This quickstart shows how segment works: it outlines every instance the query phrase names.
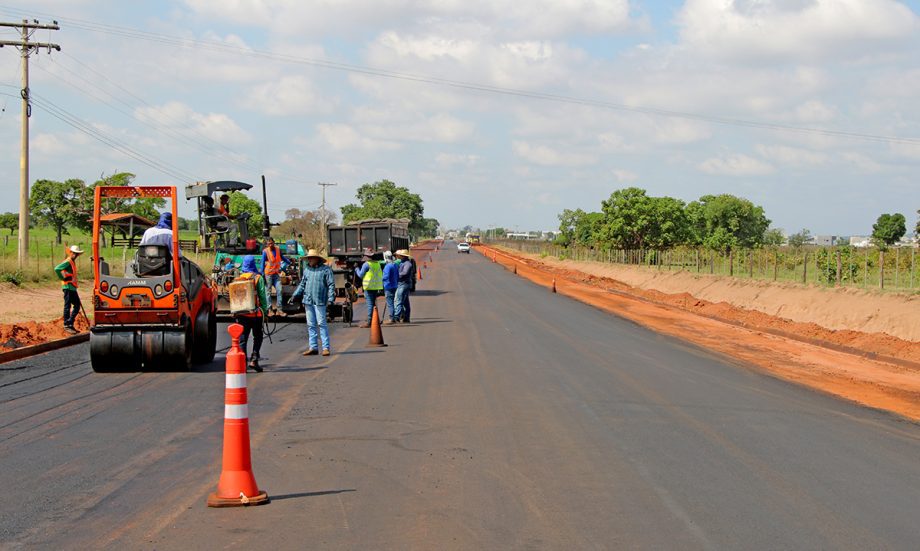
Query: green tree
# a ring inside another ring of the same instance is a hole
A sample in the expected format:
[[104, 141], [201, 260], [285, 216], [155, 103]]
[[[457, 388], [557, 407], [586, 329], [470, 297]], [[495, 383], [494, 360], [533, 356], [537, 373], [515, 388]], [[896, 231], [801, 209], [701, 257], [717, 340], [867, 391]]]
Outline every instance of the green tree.
[[917, 212], [917, 216], [918, 216], [914, 231], [915, 237], [920, 238], [920, 209], [918, 209]]
[[423, 218], [423, 222], [419, 231], [418, 229], [418, 237], [425, 238], [429, 238], [434, 237], [438, 234], [438, 230], [440, 226], [439, 220], [432, 218]]
[[7, 213], [0, 214], [0, 228], [5, 229], [10, 229], [10, 235], [18, 229], [19, 219], [18, 213], [11, 213], [7, 212]]
[[[100, 215], [119, 213], [133, 213], [155, 222], [157, 221], [161, 212], [166, 206], [167, 201], [163, 198], [119, 198], [107, 197], [100, 206]], [[95, 188], [99, 186], [133, 186], [135, 175], [128, 172], [116, 172], [110, 175], [104, 175], [98, 180], [89, 186], [85, 186], [81, 193], [81, 203], [79, 216], [75, 224], [85, 231], [90, 231], [92, 227], [92, 213]], [[121, 229], [122, 237], [127, 237], [125, 230]]]
[[763, 240], [763, 244], [767, 246], [779, 246], [783, 244], [785, 240], [785, 238], [783, 230], [779, 228], [770, 228], [764, 232]]
[[688, 205], [686, 211], [692, 227], [694, 241], [711, 249], [725, 251], [735, 248], [748, 248], [762, 245], [765, 232], [771, 222], [765, 215], [762, 207], [755, 205], [749, 200], [728, 194], [720, 195], [706, 195]]
[[889, 214], [886, 213], [879, 216], [876, 223], [873, 226], [872, 239], [882, 251], [897, 242], [906, 234], [906, 221], [905, 216], [899, 213]]
[[805, 245], [812, 238], [810, 230], [806, 229], [802, 229], [801, 231], [796, 233], [789, 236], [788, 240], [788, 244], [794, 248], [798, 249]]
[[57, 245], [62, 243], [62, 235], [67, 232], [68, 227], [75, 224], [81, 219], [80, 200], [84, 187], [84, 181], [75, 179], [70, 179], [64, 182], [42, 179], [35, 182], [31, 188], [30, 205], [30, 210], [35, 219], [55, 229]]
[[608, 200], [602, 202], [603, 217], [594, 233], [595, 239], [601, 241], [607, 246], [632, 249], [641, 249], [645, 248], [664, 249], [684, 242], [688, 236], [689, 225], [683, 201], [670, 197], [649, 197], [644, 189], [632, 187], [614, 191]]
[[251, 215], [247, 222], [247, 226], [250, 237], [256, 238], [261, 235], [263, 220], [262, 207], [259, 202], [248, 197], [240, 192], [234, 192], [230, 194], [229, 209], [233, 215], [238, 217], [243, 213], [248, 213]]
[[394, 182], [387, 180], [383, 180], [370, 184], [364, 184], [357, 191], [356, 196], [360, 204], [347, 204], [341, 208], [344, 223], [350, 223], [365, 219], [378, 219], [389, 218], [409, 220], [410, 232], [417, 235], [426, 229], [423, 215], [424, 211], [422, 200], [418, 194], [411, 193], [407, 188], [397, 186]]

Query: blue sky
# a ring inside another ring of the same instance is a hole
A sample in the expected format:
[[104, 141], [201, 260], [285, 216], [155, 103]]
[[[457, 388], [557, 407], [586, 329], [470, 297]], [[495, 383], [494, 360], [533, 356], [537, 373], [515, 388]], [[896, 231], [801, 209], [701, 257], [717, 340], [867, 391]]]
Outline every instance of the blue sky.
[[[89, 181], [116, 170], [135, 172], [138, 184], [183, 184], [196, 180], [268, 178], [271, 214], [278, 219], [287, 207], [315, 209], [320, 203], [319, 181], [338, 183], [326, 196], [333, 209], [352, 201], [359, 185], [386, 177], [423, 195], [427, 214], [450, 226], [553, 228], [563, 208], [594, 209], [616, 188], [634, 185], [689, 201], [710, 193], [735, 193], [763, 205], [776, 227], [825, 234], [866, 234], [880, 212], [904, 212], [912, 226], [920, 201], [916, 175], [920, 166], [920, 55], [918, 3], [885, 0], [704, 0], [664, 2], [615, 0], [491, 1], [341, 0], [333, 3], [289, 0], [67, 1], [0, 2], [3, 20], [58, 18], [62, 31], [37, 33], [36, 39], [60, 42], [63, 53], [33, 55], [32, 179], [77, 177]], [[18, 58], [15, 49], [0, 49], [0, 139], [3, 210], [16, 210], [19, 165]], [[608, 107], [535, 99], [325, 68], [316, 63], [332, 62], [477, 85], [604, 102]], [[54, 117], [56, 113], [119, 145], [114, 149]], [[773, 130], [710, 122], [713, 117], [783, 126]], [[648, 114], [647, 108], [704, 116], [704, 120]], [[815, 129], [871, 135], [863, 138], [830, 136]]]

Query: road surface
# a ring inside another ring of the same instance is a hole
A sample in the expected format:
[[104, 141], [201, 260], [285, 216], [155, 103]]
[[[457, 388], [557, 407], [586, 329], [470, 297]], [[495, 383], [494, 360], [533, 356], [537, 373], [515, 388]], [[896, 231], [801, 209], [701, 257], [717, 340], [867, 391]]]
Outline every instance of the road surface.
[[413, 300], [414, 324], [383, 329], [389, 348], [365, 348], [367, 330], [334, 325], [332, 358], [302, 357], [305, 330], [300, 324], [282, 327], [264, 350], [266, 372], [249, 376], [254, 469], [257, 481], [274, 499], [270, 505], [245, 509], [208, 509], [204, 503], [219, 477], [224, 383], [222, 359], [191, 374], [93, 374], [84, 345], [0, 366], [0, 469], [4, 498], [0, 504], [0, 547], [205, 549], [270, 547], [278, 549], [596, 549], [629, 548], [712, 549], [918, 549], [920, 538], [920, 426], [783, 382], [528, 283], [475, 253], [459, 255], [445, 247], [426, 271]]

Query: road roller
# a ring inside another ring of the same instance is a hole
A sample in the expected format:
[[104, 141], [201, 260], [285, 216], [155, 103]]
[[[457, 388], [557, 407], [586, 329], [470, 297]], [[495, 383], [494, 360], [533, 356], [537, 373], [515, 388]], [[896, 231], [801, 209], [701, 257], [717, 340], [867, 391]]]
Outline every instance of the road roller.
[[[94, 280], [93, 297], [94, 318], [90, 331], [90, 353], [92, 368], [97, 372], [136, 371], [189, 371], [194, 363], [209, 363], [215, 355], [217, 336], [216, 293], [213, 282], [198, 266], [180, 255], [176, 186], [97, 186], [94, 190], [94, 202], [92, 243]], [[107, 200], [120, 200], [120, 205], [142, 198], [162, 198], [171, 202], [172, 224], [171, 246], [162, 243], [141, 245], [133, 252], [133, 258], [127, 262], [124, 275], [110, 273], [109, 266], [100, 255], [100, 214]]]

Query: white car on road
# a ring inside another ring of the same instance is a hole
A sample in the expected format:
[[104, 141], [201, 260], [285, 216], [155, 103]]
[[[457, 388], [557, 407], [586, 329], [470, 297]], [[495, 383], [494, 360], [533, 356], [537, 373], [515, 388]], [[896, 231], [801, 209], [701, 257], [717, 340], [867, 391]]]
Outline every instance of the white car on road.
[[470, 253], [471, 245], [466, 242], [462, 242], [457, 245], [458, 253], [465, 253], [469, 254]]

